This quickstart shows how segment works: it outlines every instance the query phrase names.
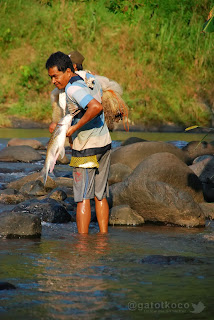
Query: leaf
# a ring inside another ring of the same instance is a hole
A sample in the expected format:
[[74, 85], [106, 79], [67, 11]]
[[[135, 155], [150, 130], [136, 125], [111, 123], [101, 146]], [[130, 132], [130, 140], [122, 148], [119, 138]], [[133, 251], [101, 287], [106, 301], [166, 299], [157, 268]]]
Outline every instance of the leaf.
[[196, 125], [192, 126], [191, 126], [185, 129], [185, 131], [194, 130], [192, 129], [198, 128], [200, 127]]

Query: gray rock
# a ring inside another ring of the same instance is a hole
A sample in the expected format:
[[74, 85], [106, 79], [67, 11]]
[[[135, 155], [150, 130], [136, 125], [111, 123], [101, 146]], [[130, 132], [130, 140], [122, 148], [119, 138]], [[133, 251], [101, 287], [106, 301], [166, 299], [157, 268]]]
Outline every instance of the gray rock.
[[64, 201], [67, 197], [67, 195], [63, 190], [59, 189], [55, 189], [49, 194], [49, 198], [53, 199], [57, 201]]
[[63, 186], [73, 188], [73, 178], [62, 177], [58, 177], [54, 180], [57, 187], [58, 185], [59, 187]]
[[111, 164], [110, 169], [108, 181], [109, 185], [120, 182], [127, 178], [132, 172], [133, 171], [129, 166], [119, 163], [117, 163], [112, 165]]
[[209, 220], [214, 220], [214, 203], [210, 203], [204, 202], [199, 204], [206, 218], [211, 219]]
[[70, 222], [71, 218], [68, 212], [62, 204], [53, 199], [47, 199], [41, 200], [34, 199], [27, 201], [21, 203], [14, 207], [13, 210], [15, 212], [19, 211], [34, 214], [40, 217], [42, 221], [53, 223], [65, 223]]
[[138, 164], [149, 156], [153, 154], [161, 153], [166, 152], [173, 154], [182, 161], [186, 163], [189, 163], [189, 158], [187, 154], [175, 146], [169, 143], [159, 142], [149, 142], [145, 141], [147, 142], [140, 142], [124, 146], [117, 149], [111, 153], [111, 165], [115, 164], [116, 163], [121, 163], [128, 166], [132, 169], [136, 168]]
[[197, 202], [204, 202], [202, 185], [199, 179], [188, 167], [188, 166], [171, 153], [158, 153], [150, 156], [140, 163], [129, 177], [122, 182], [110, 186], [110, 205], [112, 207], [124, 204], [128, 205], [145, 219], [145, 221], [160, 222], [165, 224], [169, 224], [192, 227], [197, 226], [203, 226], [206, 222], [202, 211]]
[[204, 182], [206, 183], [208, 178], [209, 179], [214, 178], [214, 156], [210, 157], [211, 156], [207, 157], [201, 161], [195, 163], [189, 166], [192, 171], [199, 177], [200, 181]]
[[42, 196], [47, 194], [50, 190], [51, 189], [46, 188], [43, 183], [39, 180], [34, 180], [36, 181], [30, 181], [25, 184], [21, 187], [19, 191], [24, 195], [33, 196]]
[[7, 145], [8, 146], [29, 146], [33, 148], [34, 149], [45, 149], [45, 146], [39, 141], [35, 139], [26, 139], [14, 138], [10, 140], [9, 141]]
[[29, 146], [10, 146], [12, 147], [7, 147], [1, 150], [0, 153], [0, 161], [14, 162], [19, 161], [24, 162], [28, 162], [37, 161], [42, 159], [42, 157], [38, 151]]
[[[7, 186], [7, 188], [11, 188], [17, 190], [21, 190], [19, 189], [27, 183], [33, 181], [39, 180], [43, 182], [42, 175], [41, 177], [41, 172], [36, 172], [22, 178], [15, 181], [10, 182]], [[48, 189], [52, 189], [51, 190], [57, 187], [57, 186], [54, 180], [48, 176], [47, 179], [46, 185], [44, 186]]]
[[133, 210], [127, 205], [122, 205], [114, 207], [110, 210], [109, 224], [112, 225], [132, 225], [134, 226], [141, 225], [144, 223], [144, 219]]
[[40, 237], [42, 228], [41, 225], [41, 221], [39, 217], [35, 215], [21, 212], [16, 211], [18, 212], [2, 212], [0, 215], [0, 235], [7, 238], [12, 238], [16, 237], [20, 238], [24, 237], [25, 238]]
[[147, 140], [141, 138], [135, 137], [131, 137], [127, 139], [121, 143], [121, 146], [124, 146], [138, 142], [142, 142]]
[[191, 141], [184, 147], [182, 149], [191, 160], [191, 162], [196, 158], [200, 156], [207, 155], [213, 155], [214, 153], [214, 145], [205, 141], [202, 141], [200, 144], [200, 141]]

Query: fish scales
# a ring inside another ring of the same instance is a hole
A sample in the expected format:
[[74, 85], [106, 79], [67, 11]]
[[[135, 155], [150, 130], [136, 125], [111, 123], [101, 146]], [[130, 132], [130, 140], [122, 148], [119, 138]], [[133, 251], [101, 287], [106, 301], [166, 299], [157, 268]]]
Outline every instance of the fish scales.
[[52, 134], [50, 139], [48, 143], [46, 157], [44, 166], [41, 172], [43, 179], [44, 185], [46, 184], [48, 173], [53, 171], [57, 159], [59, 155], [63, 158], [65, 154], [65, 150], [64, 146], [66, 137], [66, 133], [71, 124], [72, 118], [73, 120], [74, 115], [73, 115], [67, 114], [69, 115], [64, 116], [58, 123], [53, 133]]

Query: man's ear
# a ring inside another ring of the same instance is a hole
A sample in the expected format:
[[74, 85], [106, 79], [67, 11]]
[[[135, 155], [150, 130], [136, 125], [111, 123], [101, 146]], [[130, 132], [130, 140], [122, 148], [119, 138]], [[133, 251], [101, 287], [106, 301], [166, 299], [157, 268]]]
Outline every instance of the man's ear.
[[71, 77], [73, 74], [72, 70], [69, 68], [67, 68], [66, 71], [65, 71], [68, 76]]

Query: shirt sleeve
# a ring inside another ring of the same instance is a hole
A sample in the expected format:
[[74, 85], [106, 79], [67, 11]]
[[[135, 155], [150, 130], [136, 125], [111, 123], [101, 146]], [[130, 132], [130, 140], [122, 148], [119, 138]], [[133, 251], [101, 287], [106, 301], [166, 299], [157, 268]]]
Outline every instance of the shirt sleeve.
[[72, 85], [74, 86], [70, 86], [67, 90], [67, 94], [70, 100], [78, 106], [79, 106], [84, 109], [85, 109], [88, 103], [93, 99], [94, 99], [92, 95], [89, 94], [87, 87], [86, 89], [84, 85]]

